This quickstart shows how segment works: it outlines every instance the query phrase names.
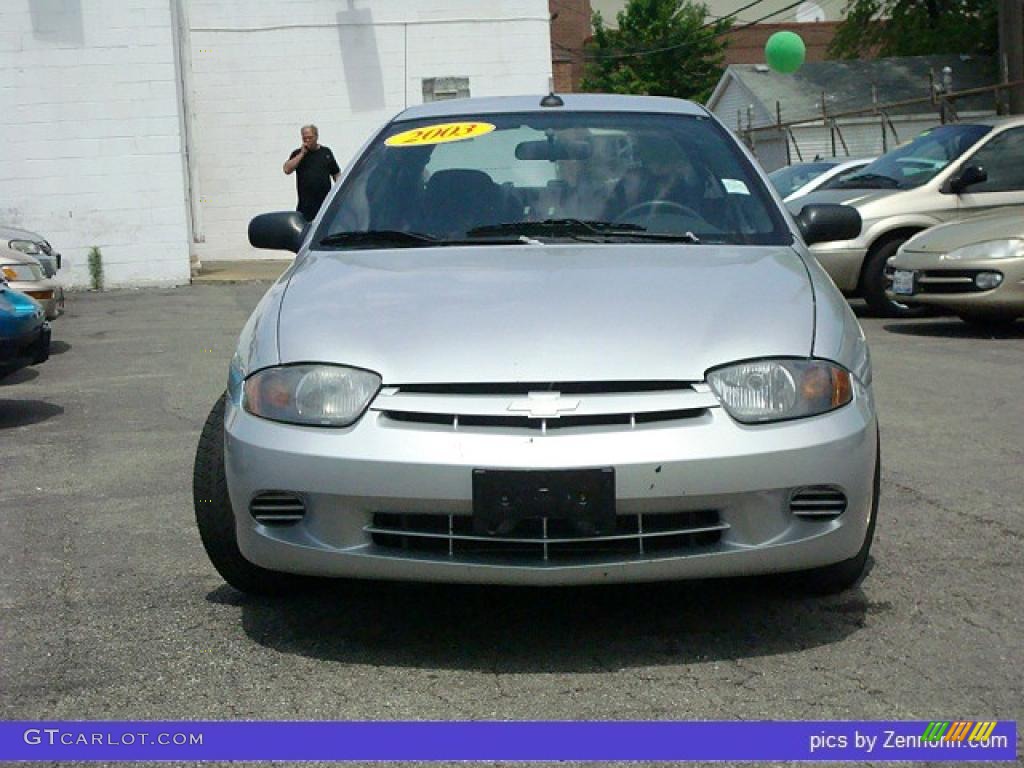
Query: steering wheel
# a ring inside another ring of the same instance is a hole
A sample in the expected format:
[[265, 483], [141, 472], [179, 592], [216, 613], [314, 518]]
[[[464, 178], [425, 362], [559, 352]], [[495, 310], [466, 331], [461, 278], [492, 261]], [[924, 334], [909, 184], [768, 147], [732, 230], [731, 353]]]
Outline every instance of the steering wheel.
[[651, 212], [642, 218], [650, 218], [657, 213], [659, 208], [665, 208], [670, 209], [670, 213], [687, 216], [695, 219], [703, 220], [703, 217], [693, 209], [673, 201], [661, 200], [650, 200], [633, 205], [621, 214], [619, 218], [627, 221], [642, 211], [649, 211]]

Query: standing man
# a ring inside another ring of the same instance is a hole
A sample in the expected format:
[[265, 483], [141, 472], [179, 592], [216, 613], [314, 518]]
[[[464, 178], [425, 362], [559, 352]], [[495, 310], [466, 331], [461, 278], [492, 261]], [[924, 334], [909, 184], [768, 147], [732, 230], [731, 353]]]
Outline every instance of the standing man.
[[297, 209], [309, 222], [314, 219], [331, 188], [332, 180], [337, 181], [340, 169], [330, 148], [318, 144], [318, 128], [311, 124], [301, 127], [302, 146], [293, 151], [283, 167], [284, 173], [289, 175], [297, 170], [297, 186], [298, 200]]

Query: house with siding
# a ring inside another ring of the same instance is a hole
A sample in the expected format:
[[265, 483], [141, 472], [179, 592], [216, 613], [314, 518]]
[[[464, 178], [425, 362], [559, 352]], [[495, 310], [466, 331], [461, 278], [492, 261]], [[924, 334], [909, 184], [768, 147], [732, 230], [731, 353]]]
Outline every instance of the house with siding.
[[[943, 120], [938, 97], [932, 105], [932, 93], [945, 86], [943, 77], [948, 76], [954, 92], [995, 84], [996, 68], [992, 58], [951, 55], [807, 63], [794, 74], [780, 74], [763, 65], [729, 65], [708, 101], [707, 107], [727, 126], [743, 137], [765, 169], [770, 171], [796, 161], [824, 157], [871, 157], [908, 140]], [[965, 119], [996, 114], [995, 96], [990, 93], [958, 98], [945, 119]], [[775, 128], [780, 122], [785, 126], [796, 121], [805, 121], [780, 129]], [[861, 114], [841, 116], [857, 110], [869, 110]]]

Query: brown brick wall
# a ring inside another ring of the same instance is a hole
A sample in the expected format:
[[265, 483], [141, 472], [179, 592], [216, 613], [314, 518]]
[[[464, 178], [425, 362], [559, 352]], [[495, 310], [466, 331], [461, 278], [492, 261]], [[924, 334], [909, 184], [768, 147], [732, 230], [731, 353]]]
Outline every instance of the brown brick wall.
[[726, 64], [754, 64], [765, 63], [764, 46], [770, 36], [780, 30], [792, 30], [801, 36], [807, 49], [806, 62], [818, 62], [826, 60], [827, 48], [835, 34], [839, 22], [819, 22], [815, 23], [761, 24], [747, 28], [734, 30], [725, 35], [729, 43], [726, 53]]
[[590, 0], [549, 0], [549, 9], [552, 16], [551, 29], [553, 71], [556, 91], [571, 92], [578, 90], [583, 75], [584, 65], [583, 47], [591, 35], [591, 11]]

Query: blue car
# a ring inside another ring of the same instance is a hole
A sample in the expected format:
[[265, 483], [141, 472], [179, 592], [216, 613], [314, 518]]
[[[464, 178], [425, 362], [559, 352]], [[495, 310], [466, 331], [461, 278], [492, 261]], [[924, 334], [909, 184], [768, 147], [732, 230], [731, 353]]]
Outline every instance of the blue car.
[[0, 378], [24, 367], [41, 363], [48, 359], [51, 333], [49, 324], [46, 322], [42, 306], [33, 299], [10, 289], [6, 283], [0, 280]]

